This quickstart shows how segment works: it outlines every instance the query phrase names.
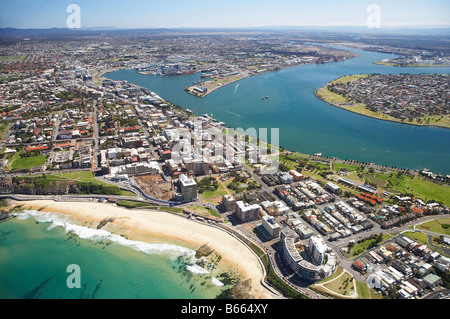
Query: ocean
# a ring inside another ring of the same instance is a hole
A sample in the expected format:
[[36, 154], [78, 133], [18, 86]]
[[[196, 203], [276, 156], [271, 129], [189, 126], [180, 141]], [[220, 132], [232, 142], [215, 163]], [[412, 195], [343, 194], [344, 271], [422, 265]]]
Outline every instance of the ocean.
[[[210, 268], [195, 258], [195, 252], [189, 248], [162, 241], [152, 243], [128, 239], [112, 232], [105, 227], [98, 230], [82, 224], [68, 216], [57, 213], [26, 210], [18, 214], [15, 218], [0, 222], [0, 299], [214, 299], [231, 286], [224, 275], [224, 271], [218, 268]], [[69, 267], [76, 264], [77, 270]], [[78, 282], [79, 288], [72, 285]]]
[[[234, 128], [279, 128], [280, 138], [280, 145], [289, 150], [308, 154], [321, 153], [325, 156], [333, 156], [401, 168], [420, 169], [427, 168], [436, 173], [450, 173], [450, 129], [418, 126], [391, 122], [370, 118], [331, 106], [316, 97], [313, 93], [328, 82], [344, 75], [374, 73], [388, 74], [407, 73], [450, 73], [450, 67], [391, 67], [371, 63], [396, 56], [389, 54], [348, 49], [359, 54], [357, 58], [335, 63], [304, 65], [253, 76], [225, 86], [202, 98], [198, 98], [187, 93], [182, 89], [200, 78], [200, 74], [165, 76], [141, 74], [131, 69], [123, 69], [103, 75], [107, 78], [127, 81], [150, 89], [166, 100], [192, 110], [199, 115], [206, 113]], [[262, 96], [270, 96], [263, 101]]]

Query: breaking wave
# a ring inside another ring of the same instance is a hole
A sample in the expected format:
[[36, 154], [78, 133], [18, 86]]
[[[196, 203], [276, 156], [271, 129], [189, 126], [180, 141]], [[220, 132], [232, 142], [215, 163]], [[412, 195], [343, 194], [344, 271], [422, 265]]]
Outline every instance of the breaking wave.
[[215, 284], [213, 285], [220, 287], [225, 285], [220, 281], [217, 279], [213, 277], [211, 279], [213, 284]]
[[209, 271], [196, 264], [192, 264], [194, 265], [188, 265], [187, 264], [186, 269], [192, 273], [197, 274], [209, 274]]
[[[39, 223], [50, 223], [46, 230], [50, 230], [56, 227], [62, 227], [68, 233], [73, 234], [80, 238], [95, 241], [104, 241], [106, 240], [119, 245], [130, 248], [136, 251], [142, 252], [148, 255], [166, 254], [174, 259], [181, 257], [180, 262], [185, 265], [185, 269], [191, 273], [197, 275], [202, 275], [210, 274], [210, 271], [195, 263], [198, 261], [195, 257], [195, 251], [187, 248], [175, 245], [162, 243], [150, 243], [139, 241], [131, 240], [115, 234], [103, 229], [98, 229], [77, 225], [75, 220], [70, 216], [55, 212], [44, 212], [32, 210], [25, 210], [19, 213], [14, 213], [17, 219], [22, 220], [33, 218]], [[211, 277], [212, 284], [218, 287], [224, 286], [224, 284], [214, 277]]]
[[176, 256], [182, 256], [184, 255], [193, 258], [196, 252], [187, 248], [170, 244], [160, 243], [162, 244], [153, 243], [153, 244], [140, 241], [130, 240], [102, 229], [95, 229], [79, 225], [76, 225], [71, 217], [66, 215], [54, 212], [43, 212], [32, 210], [24, 210], [23, 212], [14, 214], [19, 219], [24, 220], [31, 217], [35, 218], [38, 223], [51, 223], [46, 230], [50, 230], [56, 227], [62, 227], [68, 232], [74, 234], [80, 238], [95, 241], [107, 240], [122, 246], [128, 247], [136, 251], [139, 251], [149, 255], [167, 253]]

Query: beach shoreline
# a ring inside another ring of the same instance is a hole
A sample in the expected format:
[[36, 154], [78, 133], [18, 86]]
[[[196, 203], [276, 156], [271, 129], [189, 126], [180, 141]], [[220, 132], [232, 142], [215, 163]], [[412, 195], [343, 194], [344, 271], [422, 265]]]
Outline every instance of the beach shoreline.
[[251, 279], [251, 287], [250, 294], [256, 298], [267, 299], [276, 297], [260, 283], [264, 280], [265, 272], [258, 258], [249, 247], [222, 229], [199, 223], [171, 213], [148, 209], [132, 210], [107, 203], [89, 202], [58, 202], [51, 200], [35, 200], [26, 202], [18, 201], [9, 201], [10, 208], [21, 204], [22, 209], [37, 210], [44, 212], [54, 212], [70, 216], [81, 222], [92, 225], [99, 223], [106, 218], [115, 218], [110, 224], [122, 231], [126, 229], [126, 235], [131, 239], [144, 241], [149, 238], [157, 239], [164, 242], [169, 242], [177, 244], [182, 243], [184, 248], [197, 249], [204, 244], [208, 244], [213, 250], [222, 256], [222, 262], [237, 271], [245, 279]]

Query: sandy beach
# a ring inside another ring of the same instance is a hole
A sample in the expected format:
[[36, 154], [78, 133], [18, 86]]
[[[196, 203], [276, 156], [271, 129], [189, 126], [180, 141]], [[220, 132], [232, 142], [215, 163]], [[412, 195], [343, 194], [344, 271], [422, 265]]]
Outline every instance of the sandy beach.
[[206, 243], [222, 256], [222, 260], [241, 274], [246, 279], [251, 278], [252, 288], [250, 292], [256, 298], [270, 299], [275, 296], [260, 283], [264, 276], [264, 272], [258, 259], [248, 247], [234, 237], [222, 230], [193, 221], [181, 216], [155, 210], [131, 210], [107, 203], [89, 202], [57, 202], [50, 200], [35, 200], [37, 201], [17, 202], [12, 200], [11, 205], [23, 205], [23, 209], [31, 209], [46, 212], [56, 212], [69, 215], [82, 222], [93, 222], [98, 223], [107, 218], [114, 218], [113, 224], [121, 228], [125, 228], [130, 231], [129, 237], [136, 240], [142, 240], [142, 235], [147, 235], [156, 238], [179, 241], [195, 249]]

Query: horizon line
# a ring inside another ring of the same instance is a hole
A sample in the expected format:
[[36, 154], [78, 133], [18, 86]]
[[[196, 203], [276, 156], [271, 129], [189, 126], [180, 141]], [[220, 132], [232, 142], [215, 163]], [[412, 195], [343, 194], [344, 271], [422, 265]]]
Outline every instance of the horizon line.
[[89, 26], [78, 28], [59, 27], [55, 26], [51, 27], [14, 27], [8, 26], [0, 27], [0, 29], [32, 30], [42, 30], [59, 29], [76, 30], [95, 29], [106, 28], [120, 30], [124, 30], [169, 29], [251, 29], [274, 28], [317, 28], [338, 27], [342, 28], [349, 27], [364, 27], [370, 30], [379, 30], [384, 28], [382, 27], [395, 28], [401, 28], [424, 27], [428, 28], [432, 27], [441, 28], [450, 27], [450, 23], [445, 24], [381, 24], [380, 27], [374, 28], [370, 28], [365, 24], [352, 24], [308, 25], [272, 25], [250, 26], [190, 26], [168, 27], [159, 27], [155, 26], [143, 27], [127, 27], [105, 26]]

